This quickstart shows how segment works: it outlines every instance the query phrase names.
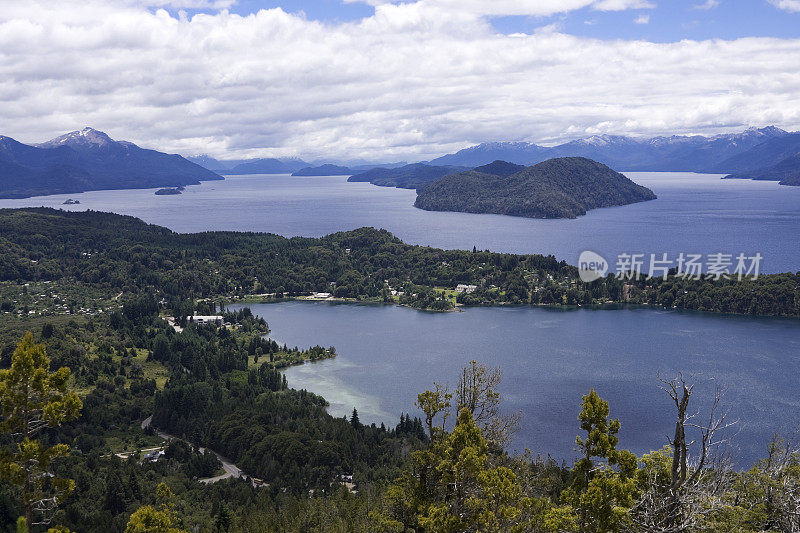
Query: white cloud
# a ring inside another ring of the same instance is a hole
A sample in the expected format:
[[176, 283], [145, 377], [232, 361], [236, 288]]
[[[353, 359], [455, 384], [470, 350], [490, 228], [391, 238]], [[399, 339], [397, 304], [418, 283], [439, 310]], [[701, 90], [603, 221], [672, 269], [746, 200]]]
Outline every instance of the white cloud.
[[654, 134], [720, 130], [745, 124], [800, 125], [800, 72], [796, 67], [800, 40], [761, 38], [670, 43], [595, 40], [565, 35], [554, 28], [529, 35], [499, 35], [480, 15], [421, 3], [377, 6], [375, 15], [356, 23], [323, 24], [273, 8], [243, 17], [225, 11], [185, 18], [128, 4], [87, 0], [0, 2], [0, 133], [33, 143], [89, 124], [116, 137], [165, 150], [233, 157], [288, 155], [407, 159], [428, 158], [484, 140], [553, 140], [583, 132]]
[[[555, 22], [550, 24], [536, 28], [535, 33], [539, 34], [550, 33], [560, 33], [563, 29], [563, 23], [559, 22]], [[521, 34], [526, 37], [526, 34]]]
[[650, 16], [648, 15], [639, 15], [634, 21], [635, 24], [645, 25], [650, 23]]
[[791, 12], [800, 12], [800, 0], [769, 0], [771, 4], [772, 4], [778, 8], [784, 10]]
[[719, 6], [720, 4], [720, 0], [706, 0], [704, 3], [692, 5], [693, 9], [702, 10], [710, 10]]
[[605, 11], [621, 11], [631, 9], [651, 9], [656, 7], [655, 3], [645, 0], [600, 0], [593, 2], [592, 7], [595, 9]]
[[[513, 15], [546, 16], [573, 11], [589, 7], [596, 10], [607, 11], [620, 11], [630, 9], [653, 8], [654, 4], [647, 0], [489, 0], [419, 0], [415, 3], [422, 7], [455, 10], [480, 16], [504, 16]], [[349, 3], [365, 3], [375, 6], [395, 5], [395, 3], [387, 0], [343, 0]]]
[[117, 0], [129, 6], [161, 7], [165, 8], [182, 9], [212, 9], [217, 10], [230, 8], [237, 4], [237, 0]]

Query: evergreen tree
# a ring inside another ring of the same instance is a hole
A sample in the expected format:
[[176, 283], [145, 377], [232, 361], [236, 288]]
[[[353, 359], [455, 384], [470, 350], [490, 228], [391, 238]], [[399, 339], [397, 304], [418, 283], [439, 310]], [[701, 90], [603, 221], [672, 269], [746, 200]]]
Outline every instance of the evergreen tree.
[[532, 500], [523, 496], [521, 487], [515, 473], [505, 466], [491, 468], [489, 462], [489, 445], [468, 409], [464, 408], [459, 413], [456, 426], [452, 433], [439, 433], [436, 441], [432, 442], [429, 448], [412, 452], [412, 465], [386, 492], [387, 514], [372, 513], [373, 518], [383, 529], [401, 531], [405, 528], [418, 530], [450, 532], [471, 531], [530, 531], [533, 527], [533, 518], [528, 511], [532, 506]]
[[0, 478], [20, 487], [27, 525], [35, 525], [34, 512], [39, 520], [45, 521], [55, 508], [75, 488], [72, 480], [53, 476], [49, 469], [53, 460], [68, 453], [69, 447], [65, 444], [58, 444], [48, 447], [34, 437], [47, 427], [58, 427], [63, 423], [77, 419], [83, 404], [76, 394], [68, 390], [69, 368], [64, 366], [53, 372], [49, 372], [49, 363], [44, 344], [35, 344], [31, 333], [27, 332], [12, 355], [10, 370], [0, 370], [0, 398], [3, 420], [0, 424], [0, 430], [8, 434], [13, 444], [11, 450], [5, 449], [0, 452]]
[[166, 484], [162, 482], [156, 487], [156, 506], [145, 505], [132, 514], [126, 526], [125, 533], [187, 533], [175, 526], [177, 521], [173, 507], [172, 500], [174, 496], [172, 492]]
[[609, 404], [592, 389], [588, 395], [583, 396], [581, 412], [578, 417], [581, 429], [586, 432], [586, 438], [576, 437], [576, 443], [582, 456], [573, 467], [574, 479], [572, 486], [564, 492], [563, 499], [578, 511], [579, 531], [594, 532], [619, 531], [628, 521], [629, 508], [634, 504], [635, 478], [637, 467], [637, 457], [629, 451], [615, 449], [619, 441], [617, 434], [620, 428], [619, 419], [609, 419], [610, 411]]
[[230, 529], [232, 523], [232, 519], [231, 512], [229, 508], [225, 502], [221, 502], [215, 520], [215, 531], [220, 532], [225, 532], [227, 533]]

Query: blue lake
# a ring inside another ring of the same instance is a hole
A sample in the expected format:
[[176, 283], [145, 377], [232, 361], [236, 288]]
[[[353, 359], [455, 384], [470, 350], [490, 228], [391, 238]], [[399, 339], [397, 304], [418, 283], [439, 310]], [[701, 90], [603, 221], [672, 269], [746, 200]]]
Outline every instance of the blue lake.
[[[524, 412], [522, 427], [514, 447], [571, 458], [580, 397], [593, 386], [611, 403], [613, 415], [622, 421], [621, 443], [639, 454], [664, 445], [673, 423], [669, 400], [659, 388], [658, 376], [670, 377], [681, 371], [697, 382], [695, 405], [705, 408], [717, 383], [728, 389], [724, 404], [740, 422], [735, 454], [743, 466], [761, 455], [775, 430], [791, 433], [800, 428], [800, 321], [759, 319], [652, 310], [564, 311], [530, 308], [480, 308], [458, 313], [431, 314], [393, 306], [367, 306], [293, 302], [253, 307], [270, 322], [276, 338], [291, 345], [334, 345], [341, 354], [337, 359], [287, 370], [291, 386], [324, 394], [336, 415], [348, 413], [356, 406], [363, 420], [395, 423], [401, 412], [412, 412], [415, 396], [436, 381], [454, 381], [460, 366], [473, 359], [501, 367], [505, 375], [502, 390], [507, 408]], [[238, 176], [190, 187], [180, 196], [155, 196], [152, 190], [104, 191], [0, 201], [0, 207], [42, 206], [59, 207], [67, 197], [82, 202], [64, 209], [91, 209], [132, 215], [180, 232], [227, 230], [271, 232], [287, 236], [318, 236], [368, 225], [389, 230], [406, 242], [446, 248], [485, 249], [504, 252], [552, 254], [575, 265], [581, 251], [590, 249], [612, 260], [619, 253], [698, 253], [763, 254], [762, 273], [800, 270], [800, 187], [785, 187], [773, 182], [721, 180], [720, 176], [685, 173], [626, 173], [631, 179], [656, 191], [656, 201], [594, 211], [575, 220], [537, 220], [494, 215], [426, 212], [413, 208], [414, 191], [347, 182], [345, 177]]]
[[133, 215], [180, 232], [215, 230], [263, 231], [289, 236], [316, 236], [367, 226], [387, 229], [406, 242], [445, 248], [482, 249], [503, 252], [552, 254], [575, 265], [579, 254], [588, 249], [602, 254], [613, 266], [619, 253], [669, 254], [671, 260], [681, 253], [763, 254], [762, 272], [797, 271], [800, 267], [800, 188], [746, 180], [720, 180], [720, 176], [685, 173], [626, 173], [631, 179], [652, 189], [660, 196], [657, 200], [628, 206], [594, 210], [576, 220], [537, 220], [495, 215], [429, 212], [413, 208], [415, 191], [378, 187], [365, 183], [347, 183], [345, 177], [294, 177], [283, 175], [232, 176], [221, 182], [208, 182], [187, 188], [181, 196], [155, 196], [152, 190], [99, 191], [16, 200], [0, 200], [0, 207], [44, 206], [59, 207], [66, 198], [78, 199], [82, 204], [63, 208], [101, 210]]
[[513, 448], [572, 459], [580, 397], [593, 387], [611, 404], [612, 416], [621, 419], [621, 445], [640, 454], [667, 444], [665, 436], [674, 429], [674, 410], [657, 377], [672, 378], [679, 372], [696, 385], [692, 405], [701, 411], [708, 406], [717, 384], [725, 391], [722, 405], [731, 420], [739, 420], [731, 449], [742, 467], [764, 454], [765, 447], [776, 430], [791, 434], [800, 427], [800, 321], [750, 318], [646, 309], [608, 310], [558, 310], [542, 308], [472, 308], [456, 313], [427, 313], [396, 306], [339, 304], [324, 302], [288, 302], [249, 306], [270, 323], [273, 338], [290, 346], [334, 345], [339, 355], [334, 359], [290, 368], [285, 372], [291, 387], [308, 389], [324, 396], [331, 403], [330, 412], [336, 416], [349, 415], [355, 406], [362, 421], [396, 424], [402, 412], [418, 413], [413, 406], [417, 395], [437, 381], [455, 383], [461, 365], [473, 359], [502, 369], [504, 377], [501, 388], [505, 409], [524, 413]]

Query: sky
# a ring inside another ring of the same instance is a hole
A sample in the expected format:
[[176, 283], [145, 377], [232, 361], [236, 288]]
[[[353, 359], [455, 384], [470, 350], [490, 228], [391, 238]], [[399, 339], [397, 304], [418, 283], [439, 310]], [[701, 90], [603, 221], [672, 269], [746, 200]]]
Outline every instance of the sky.
[[237, 0], [0, 0], [0, 133], [30, 144], [88, 126], [149, 148], [189, 155], [207, 154], [222, 159], [293, 156], [314, 159], [389, 161], [424, 160], [485, 141], [524, 141], [553, 144], [601, 133], [643, 136], [722, 133], [773, 124], [788, 130], [800, 130], [800, 0], [405, 0]]

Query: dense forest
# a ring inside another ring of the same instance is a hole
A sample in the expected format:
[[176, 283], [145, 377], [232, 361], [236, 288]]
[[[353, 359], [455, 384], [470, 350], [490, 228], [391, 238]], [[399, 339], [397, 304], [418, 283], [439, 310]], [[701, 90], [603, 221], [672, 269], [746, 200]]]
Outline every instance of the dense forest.
[[[406, 245], [386, 232], [367, 228], [316, 239], [245, 233], [177, 234], [130, 217], [93, 212], [69, 213], [44, 208], [0, 211], [0, 404], [0, 523], [3, 531], [86, 531], [90, 532], [425, 531], [784, 531], [799, 527], [800, 457], [792, 444], [777, 437], [760, 462], [747, 471], [733, 471], [721, 445], [730, 433], [720, 403], [693, 419], [692, 386], [680, 377], [664, 381], [665, 401], [674, 406], [676, 430], [668, 446], [638, 457], [625, 449], [611, 407], [592, 390], [576, 400], [577, 462], [559, 465], [543, 449], [511, 456], [505, 446], [523, 420], [503, 409], [498, 389], [502, 372], [474, 361], [453, 370], [453, 384], [421, 384], [415, 414], [397, 413], [397, 422], [387, 425], [362, 424], [355, 409], [348, 418], [328, 415], [324, 398], [291, 386], [279, 369], [337, 355], [335, 347], [290, 347], [271, 340], [269, 325], [246, 308], [227, 312], [226, 302], [249, 295], [271, 299], [327, 290], [345, 298], [397, 302], [418, 308], [447, 310], [454, 305], [524, 304], [567, 305], [632, 302], [742, 313], [798, 315], [798, 275], [765, 275], [756, 280], [618, 279], [612, 276], [583, 285], [575, 268], [548, 256], [442, 250]], [[220, 323], [194, 324], [191, 315], [221, 315]], [[243, 476], [228, 475], [221, 458], [236, 464]], [[474, 283], [475, 292], [454, 294], [457, 283]]]
[[[668, 444], [640, 457], [626, 450], [618, 435], [622, 422], [613, 417], [612, 407], [592, 389], [576, 401], [576, 462], [559, 464], [543, 454], [509, 455], [503, 447], [523, 419], [504, 411], [498, 389], [503, 373], [474, 361], [453, 370], [454, 386], [436, 383], [416, 397], [421, 419], [402, 414], [394, 427], [362, 425], [355, 410], [349, 418], [333, 418], [324, 411], [324, 399], [304, 391], [292, 390], [266, 357], [256, 366], [248, 349], [268, 326], [245, 311], [226, 317], [231, 326], [188, 326], [178, 333], [158, 316], [164, 311], [141, 300], [130, 305], [121, 320], [102, 315], [93, 318], [43, 317], [7, 322], [3, 331], [4, 355], [0, 377], [3, 419], [0, 435], [0, 523], [5, 531], [20, 531], [20, 520], [35, 524], [31, 531], [146, 532], [407, 532], [508, 531], [531, 532], [792, 531], [799, 526], [800, 454], [778, 436], [764, 453], [765, 459], [746, 471], [732, 470], [723, 446], [731, 432], [719, 400], [694, 419], [693, 386], [679, 377], [663, 381], [665, 402], [673, 404], [676, 428]], [[25, 463], [19, 436], [15, 431], [29, 415], [13, 408], [32, 402], [59, 416], [44, 418], [30, 441], [53, 455], [47, 462]], [[165, 368], [169, 380], [160, 382], [132, 369], [132, 353], [141, 350], [151, 364]], [[222, 471], [210, 449], [233, 459], [246, 475], [207, 483]], [[197, 348], [210, 355], [206, 375], [186, 371], [180, 362]], [[228, 369], [228, 357], [213, 357], [215, 347], [234, 349], [250, 370]], [[164, 362], [154, 360], [160, 335], [168, 335], [173, 356]], [[167, 442], [140, 423], [152, 413], [154, 426], [179, 436]], [[98, 378], [80, 387], [67, 377], [81, 375], [96, 369]], [[49, 401], [18, 392], [33, 382]], [[36, 330], [16, 344], [25, 328]], [[160, 458], [150, 455], [155, 448], [164, 451]]]
[[[578, 157], [552, 158], [509, 175], [493, 174], [489, 166], [443, 177], [420, 190], [414, 205], [422, 209], [436, 211], [453, 211], [475, 213], [489, 213], [536, 218], [575, 218], [584, 214], [591, 209], [623, 205], [655, 199], [655, 194], [645, 187], [638, 185], [623, 175], [598, 162]], [[503, 163], [498, 161], [492, 164], [496, 166]]]
[[[26, 492], [17, 488], [14, 464], [25, 465], [14, 451], [19, 433], [0, 433], [0, 522], [3, 531], [15, 531], [16, 518], [26, 514], [25, 502], [38, 502], [27, 515], [30, 523], [65, 526], [74, 531], [125, 531], [132, 514], [143, 507], [159, 508], [158, 483], [167, 483], [173, 494], [170, 515], [175, 514], [175, 524], [192, 531], [239, 531], [240, 518], [263, 524], [253, 531], [287, 529], [300, 532], [316, 521], [320, 531], [325, 530], [327, 507], [348, 506], [354, 497], [342, 480], [352, 480], [367, 489], [398, 476], [409, 452], [424, 445], [427, 439], [421, 421], [403, 415], [395, 428], [361, 425], [355, 412], [351, 420], [334, 418], [325, 413], [325, 400], [308, 392], [290, 390], [276, 363], [294, 352], [264, 338], [268, 325], [245, 310], [225, 314], [228, 325], [188, 325], [178, 332], [159, 316], [161, 312], [178, 313], [143, 299], [126, 304], [118, 314], [90, 318], [55, 317], [5, 321], [1, 332], [0, 393], [3, 409], [3, 431], [12, 429], [20, 415], [11, 408], [21, 397], [8, 395], [26, 383], [24, 357], [41, 349], [38, 365], [53, 374], [42, 395], [31, 395], [31, 402], [50, 397], [52, 410], [63, 404], [64, 393], [54, 394], [58, 376], [67, 370], [69, 389], [80, 394], [80, 415], [47, 419], [35, 437], [43, 447], [62, 447], [52, 465], [31, 465], [31, 483], [37, 489]], [[199, 445], [227, 454], [249, 474], [266, 482], [260, 488], [241, 478], [206, 485], [197, 481], [220, 473], [217, 458]], [[152, 414], [154, 425], [182, 437], [166, 443], [141, 422]], [[39, 466], [55, 479], [72, 480], [62, 489], [42, 477]], [[324, 498], [322, 507], [306, 499], [315, 490]], [[165, 454], [154, 461], [145, 452], [160, 447]], [[27, 328], [37, 331], [17, 344]], [[59, 505], [41, 507], [55, 495]], [[307, 350], [309, 360], [317, 350]], [[145, 528], [132, 531], [163, 531]]]
[[[0, 312], [15, 314], [52, 313], [60, 309], [74, 313], [94, 313], [114, 307], [116, 295], [153, 294], [166, 300], [233, 299], [259, 294], [261, 298], [284, 298], [328, 291], [336, 297], [379, 302], [395, 302], [423, 309], [449, 310], [455, 305], [533, 304], [538, 305], [602, 305], [639, 304], [716, 312], [771, 316], [800, 316], [800, 273], [775, 274], [743, 279], [633, 276], [623, 280], [611, 274], [588, 284], [580, 281], [577, 268], [551, 256], [502, 254], [485, 251], [446, 250], [405, 244], [386, 231], [367, 228], [316, 238], [286, 238], [269, 234], [222, 232], [178, 234], [131, 217], [95, 212], [69, 212], [41, 208], [0, 211]], [[457, 284], [475, 284], [475, 292], [454, 294]]]

